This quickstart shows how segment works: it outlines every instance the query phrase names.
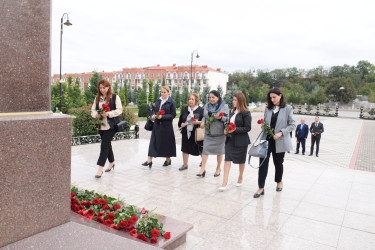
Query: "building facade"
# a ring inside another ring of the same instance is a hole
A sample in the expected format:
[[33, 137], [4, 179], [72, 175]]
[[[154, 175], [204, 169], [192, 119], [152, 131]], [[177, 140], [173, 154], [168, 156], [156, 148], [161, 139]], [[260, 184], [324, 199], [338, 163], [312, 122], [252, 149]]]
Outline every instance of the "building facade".
[[[217, 89], [220, 85], [223, 90], [226, 90], [228, 79], [228, 73], [223, 71], [219, 68], [215, 69], [211, 68], [206, 65], [198, 66], [200, 65], [186, 66], [177, 66], [174, 64], [171, 66], [160, 66], [160, 65], [138, 68], [124, 68], [120, 71], [108, 72], [97, 72], [102, 75], [102, 77], [110, 82], [114, 86], [115, 82], [118, 82], [119, 86], [123, 86], [125, 83], [130, 84], [131, 90], [139, 87], [143, 88], [143, 81], [147, 81], [152, 80], [155, 86], [157, 84], [161, 85], [164, 78], [165, 80], [165, 84], [171, 88], [176, 87], [181, 93], [186, 85], [190, 92], [199, 89], [199, 92], [202, 92], [203, 88], [210, 85], [210, 89]], [[80, 82], [80, 87], [83, 92], [87, 85], [88, 86], [90, 79], [94, 72], [67, 74], [62, 75], [62, 81], [66, 82], [69, 75], [73, 76], [73, 83], [77, 77]], [[59, 79], [59, 74], [52, 75], [52, 84], [56, 84]]]

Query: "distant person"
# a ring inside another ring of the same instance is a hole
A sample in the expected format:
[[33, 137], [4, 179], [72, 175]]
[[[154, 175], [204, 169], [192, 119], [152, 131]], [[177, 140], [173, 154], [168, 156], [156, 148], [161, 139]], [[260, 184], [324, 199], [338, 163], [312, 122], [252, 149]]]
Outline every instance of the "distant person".
[[298, 125], [295, 131], [295, 136], [297, 140], [296, 153], [294, 154], [299, 154], [299, 149], [301, 144], [302, 146], [302, 155], [306, 154], [305, 153], [305, 143], [307, 139], [309, 131], [308, 125], [306, 124], [305, 123], [305, 119], [301, 119], [301, 124]]
[[292, 146], [290, 134], [296, 127], [293, 115], [293, 108], [286, 103], [284, 96], [279, 88], [272, 88], [267, 95], [267, 106], [264, 113], [264, 123], [273, 129], [274, 136], [267, 135], [266, 133], [263, 133], [261, 140], [268, 140], [268, 148], [267, 157], [263, 163], [263, 158], [259, 159], [260, 164], [258, 175], [258, 184], [259, 188], [253, 197], [258, 198], [262, 195], [264, 195], [264, 188], [267, 175], [269, 162], [271, 153], [272, 153], [273, 162], [275, 166], [275, 182], [277, 183], [276, 190], [278, 192], [282, 191], [283, 187], [282, 176], [283, 178], [283, 167], [285, 152], [292, 151]]
[[[152, 164], [152, 157], [165, 157], [166, 159], [163, 165], [165, 167], [171, 164], [171, 157], [176, 157], [176, 145], [174, 132], [173, 127], [173, 120], [176, 116], [176, 104], [174, 100], [170, 97], [170, 90], [168, 86], [161, 86], [161, 96], [155, 103], [153, 110], [153, 114], [150, 118], [155, 121], [153, 127], [149, 145], [148, 154], [148, 158], [146, 162], [142, 163], [143, 166], [148, 166], [151, 170]], [[158, 116], [158, 112], [163, 110], [164, 114]]]
[[[102, 118], [102, 124], [99, 128], [99, 132], [101, 139], [101, 148], [99, 158], [97, 162], [99, 168], [95, 177], [96, 178], [100, 178], [102, 175], [104, 166], [107, 160], [109, 161], [109, 165], [105, 172], [108, 172], [115, 168], [114, 160], [114, 156], [111, 144], [112, 139], [116, 132], [115, 125], [120, 122], [119, 116], [122, 114], [122, 106], [120, 97], [117, 95], [112, 93], [111, 84], [106, 80], [100, 80], [98, 84], [97, 95], [91, 108], [91, 116], [94, 118]], [[103, 104], [107, 104], [110, 108], [110, 111], [103, 112], [99, 115], [97, 111], [100, 109], [103, 109]]]
[[232, 135], [226, 138], [225, 147], [224, 177], [222, 185], [219, 189], [219, 191], [224, 191], [228, 189], [229, 183], [229, 174], [231, 166], [231, 163], [239, 164], [239, 173], [238, 180], [236, 184], [237, 188], [238, 187], [242, 186], [243, 180], [243, 176], [247, 154], [247, 148], [250, 143], [250, 139], [248, 133], [251, 129], [251, 114], [247, 107], [246, 102], [246, 98], [242, 92], [237, 92], [233, 97], [233, 108], [230, 114], [229, 118], [230, 118], [229, 122], [236, 125], [235, 129], [231, 132], [224, 131], [224, 134], [230, 133]]
[[183, 153], [183, 165], [179, 169], [180, 171], [188, 169], [188, 163], [189, 155], [197, 156], [201, 156], [203, 148], [203, 141], [195, 141], [195, 130], [199, 127], [202, 122], [201, 121], [203, 117], [203, 108], [199, 106], [199, 99], [197, 93], [193, 93], [188, 96], [188, 106], [181, 110], [180, 119], [179, 117], [178, 126], [181, 130], [182, 137], [181, 150]]
[[[209, 130], [207, 128], [205, 131], [205, 135], [203, 144], [202, 161], [201, 169], [197, 177], [205, 177], [206, 172], [205, 167], [208, 159], [208, 155], [217, 155], [217, 165], [214, 177], [220, 176], [221, 170], [221, 165], [225, 151], [225, 144], [224, 125], [229, 119], [229, 107], [222, 99], [219, 92], [215, 90], [211, 90], [209, 94], [209, 101], [204, 107], [204, 116], [201, 125], [203, 129], [208, 121], [212, 116], [214, 119], [211, 125], [208, 124]], [[219, 116], [221, 112], [225, 116]]]
[[319, 147], [321, 136], [321, 135], [324, 131], [323, 123], [319, 122], [319, 116], [317, 116], [316, 115], [315, 120], [310, 127], [311, 139], [311, 146], [310, 155], [308, 156], [312, 156], [314, 151], [314, 145], [316, 141], [316, 157], [318, 157], [319, 151]]

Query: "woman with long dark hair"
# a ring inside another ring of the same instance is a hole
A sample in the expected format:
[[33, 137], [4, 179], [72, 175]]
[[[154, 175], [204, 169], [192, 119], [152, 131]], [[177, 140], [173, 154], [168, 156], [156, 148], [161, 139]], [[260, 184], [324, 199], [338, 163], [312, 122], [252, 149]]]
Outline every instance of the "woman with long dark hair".
[[[171, 164], [171, 157], [176, 157], [176, 148], [175, 137], [173, 127], [173, 120], [176, 115], [176, 104], [174, 100], [169, 96], [170, 90], [168, 86], [161, 86], [161, 97], [154, 103], [152, 119], [154, 122], [149, 147], [148, 154], [148, 158], [146, 162], [142, 163], [143, 166], [148, 166], [151, 170], [152, 164], [152, 157], [165, 157], [166, 159], [163, 165], [165, 167]], [[158, 112], [163, 110], [163, 114], [157, 116]]]
[[[115, 168], [114, 160], [114, 156], [111, 144], [112, 139], [116, 132], [116, 124], [120, 122], [119, 116], [122, 114], [122, 106], [120, 98], [118, 95], [112, 93], [111, 84], [106, 80], [100, 80], [98, 84], [97, 95], [94, 100], [91, 110], [91, 114], [93, 118], [101, 118], [101, 124], [99, 128], [99, 132], [101, 139], [101, 148], [99, 158], [97, 164], [99, 167], [97, 173], [95, 177], [100, 178], [103, 172], [103, 168], [107, 159], [109, 160], [109, 165], [105, 172], [108, 172]], [[99, 114], [98, 111], [101, 110], [105, 110], [103, 106], [108, 105], [111, 111], [104, 111]]]
[[293, 108], [287, 104], [283, 94], [279, 88], [272, 88], [267, 95], [267, 106], [264, 113], [264, 123], [273, 129], [273, 136], [264, 132], [261, 139], [268, 140], [268, 150], [267, 157], [263, 163], [263, 158], [260, 158], [260, 164], [258, 175], [258, 182], [259, 190], [254, 194], [254, 198], [257, 198], [264, 194], [264, 186], [268, 171], [269, 159], [271, 152], [275, 168], [275, 182], [277, 183], [276, 190], [278, 192], [282, 191], [283, 187], [282, 176], [283, 178], [283, 165], [285, 153], [293, 150], [290, 134], [296, 127], [293, 115]]
[[229, 180], [228, 179], [231, 166], [231, 163], [239, 164], [239, 176], [236, 185], [238, 188], [242, 185], [248, 145], [250, 144], [250, 139], [248, 133], [251, 129], [251, 114], [247, 107], [246, 102], [246, 98], [242, 92], [237, 92], [233, 97], [233, 108], [230, 114], [229, 118], [229, 122], [236, 125], [234, 130], [228, 131], [224, 130], [224, 134], [231, 134], [226, 138], [225, 147], [224, 174], [223, 182], [221, 187], [219, 189], [220, 191], [224, 191], [228, 188], [229, 184]]

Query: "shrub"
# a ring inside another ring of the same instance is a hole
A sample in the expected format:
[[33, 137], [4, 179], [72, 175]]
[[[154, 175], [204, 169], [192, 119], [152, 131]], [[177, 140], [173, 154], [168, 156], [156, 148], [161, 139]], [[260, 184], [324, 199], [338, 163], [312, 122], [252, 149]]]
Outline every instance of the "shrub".
[[180, 108], [181, 112], [184, 108], [188, 106], [188, 104], [184, 104], [182, 105], [181, 106], [181, 110]]
[[137, 115], [136, 117], [135, 111], [129, 108], [123, 107], [123, 111], [121, 116], [120, 119], [122, 122], [123, 120], [127, 122], [127, 126], [126, 131], [130, 131], [129, 130], [131, 126], [136, 124], [137, 120]]
[[98, 130], [96, 129], [95, 120], [95, 119], [91, 117], [91, 105], [89, 106], [83, 106], [80, 108], [75, 110], [71, 113], [76, 117], [73, 120], [73, 135], [74, 137], [81, 136], [94, 135], [98, 134]]
[[139, 110], [138, 111], [138, 117], [147, 117], [147, 104], [145, 103], [140, 103], [142, 104], [138, 105]]

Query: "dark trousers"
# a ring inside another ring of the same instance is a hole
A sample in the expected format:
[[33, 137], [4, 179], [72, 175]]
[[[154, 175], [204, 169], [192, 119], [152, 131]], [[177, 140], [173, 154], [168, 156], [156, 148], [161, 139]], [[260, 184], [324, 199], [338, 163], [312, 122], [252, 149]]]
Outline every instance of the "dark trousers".
[[322, 135], [317, 135], [319, 136], [312, 136], [311, 139], [311, 147], [310, 154], [313, 154], [314, 150], [314, 145], [316, 141], [316, 155], [318, 155], [319, 151], [319, 147], [321, 136]]
[[299, 151], [300, 145], [301, 143], [302, 149], [302, 153], [305, 153], [305, 144], [306, 140], [303, 138], [301, 139], [297, 139], [298, 141], [296, 149], [296, 153], [300, 152]]
[[111, 140], [112, 140], [116, 132], [114, 129], [110, 129], [108, 130], [99, 130], [100, 135], [101, 139], [101, 149], [99, 158], [97, 162], [97, 165], [102, 166], [104, 166], [107, 159], [108, 159], [109, 162], [113, 162], [114, 161], [114, 157], [111, 144]]
[[[263, 163], [259, 168], [258, 177], [258, 184], [259, 188], [264, 188], [265, 182], [267, 175], [268, 171], [269, 159], [272, 152], [272, 154], [273, 162], [275, 166], [275, 182], [280, 182], [282, 181], [283, 171], [283, 164], [285, 153], [276, 153], [276, 147], [275, 142], [272, 138], [269, 142], [269, 145], [266, 159]], [[261, 158], [259, 163], [260, 165], [263, 160], [263, 158]]]

